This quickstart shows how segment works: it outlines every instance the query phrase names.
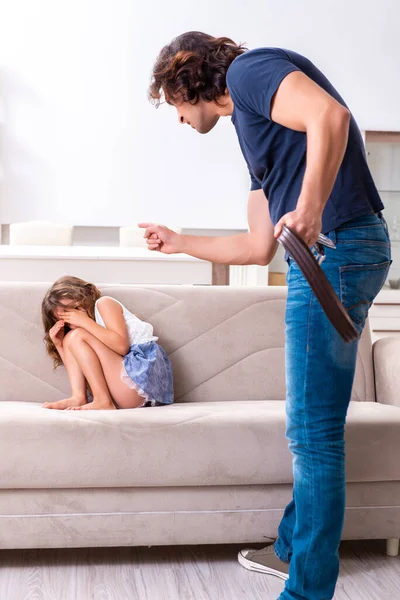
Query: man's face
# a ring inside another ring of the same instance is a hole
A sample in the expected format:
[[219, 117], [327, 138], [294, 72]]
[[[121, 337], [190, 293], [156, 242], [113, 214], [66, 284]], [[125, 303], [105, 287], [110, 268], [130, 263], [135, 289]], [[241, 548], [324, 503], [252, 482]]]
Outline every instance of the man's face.
[[174, 105], [178, 114], [178, 119], [181, 124], [188, 124], [198, 132], [202, 134], [206, 134], [215, 126], [219, 119], [219, 115], [217, 112], [217, 108], [214, 102], [205, 102], [204, 100], [200, 100], [196, 105], [189, 102], [181, 102]]

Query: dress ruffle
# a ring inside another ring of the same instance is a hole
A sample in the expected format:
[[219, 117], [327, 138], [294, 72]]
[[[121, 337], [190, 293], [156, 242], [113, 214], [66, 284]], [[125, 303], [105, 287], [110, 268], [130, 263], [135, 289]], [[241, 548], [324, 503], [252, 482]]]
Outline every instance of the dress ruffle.
[[172, 368], [171, 363], [162, 347], [154, 341], [132, 345], [128, 353], [124, 358], [120, 376], [122, 381], [132, 389], [136, 390], [139, 395], [144, 399], [143, 405], [170, 404], [174, 402], [173, 379]]

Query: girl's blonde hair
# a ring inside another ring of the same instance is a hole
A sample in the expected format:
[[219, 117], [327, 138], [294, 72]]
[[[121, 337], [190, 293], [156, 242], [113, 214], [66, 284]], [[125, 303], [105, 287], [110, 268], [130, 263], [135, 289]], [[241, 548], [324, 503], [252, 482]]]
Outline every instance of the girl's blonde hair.
[[43, 326], [45, 331], [44, 341], [48, 355], [53, 359], [53, 368], [55, 369], [62, 364], [61, 358], [55, 346], [50, 337], [49, 332], [57, 321], [55, 314], [56, 309], [63, 306], [60, 300], [65, 299], [70, 300], [69, 308], [77, 309], [82, 308], [86, 311], [90, 318], [94, 319], [94, 309], [95, 303], [102, 295], [98, 288], [94, 284], [86, 282], [79, 278], [71, 276], [65, 276], [58, 279], [47, 292], [43, 300], [41, 309]]

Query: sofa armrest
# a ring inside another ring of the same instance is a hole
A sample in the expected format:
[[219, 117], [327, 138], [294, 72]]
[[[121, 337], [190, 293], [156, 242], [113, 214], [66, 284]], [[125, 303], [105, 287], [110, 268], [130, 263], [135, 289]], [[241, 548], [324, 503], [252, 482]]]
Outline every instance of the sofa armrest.
[[394, 405], [400, 407], [400, 337], [389, 337], [383, 338], [376, 341], [373, 346], [373, 360], [375, 381], [376, 401], [380, 403]]

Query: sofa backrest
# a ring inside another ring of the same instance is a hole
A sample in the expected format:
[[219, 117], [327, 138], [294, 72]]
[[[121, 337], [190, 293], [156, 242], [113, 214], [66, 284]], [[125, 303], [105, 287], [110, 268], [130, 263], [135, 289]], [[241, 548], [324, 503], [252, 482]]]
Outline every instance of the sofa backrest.
[[[153, 324], [155, 333], [172, 362], [174, 373], [175, 396], [176, 402], [244, 400], [285, 400], [284, 349], [284, 318], [286, 294], [286, 287], [168, 286], [98, 285], [102, 293], [116, 298], [137, 315]], [[51, 359], [45, 353], [41, 320], [41, 301], [50, 284], [5, 282], [0, 284], [0, 401], [11, 400], [43, 402], [57, 400], [70, 393], [69, 382], [63, 365], [53, 372]], [[362, 401], [375, 401], [370, 332], [366, 326], [360, 345], [352, 399]]]

